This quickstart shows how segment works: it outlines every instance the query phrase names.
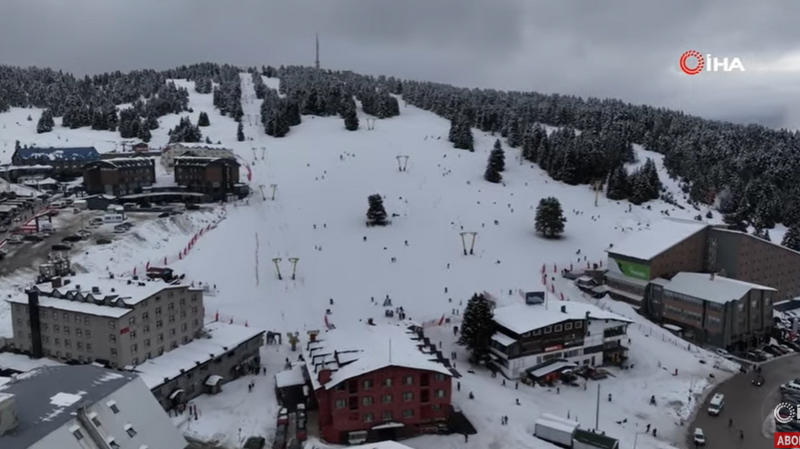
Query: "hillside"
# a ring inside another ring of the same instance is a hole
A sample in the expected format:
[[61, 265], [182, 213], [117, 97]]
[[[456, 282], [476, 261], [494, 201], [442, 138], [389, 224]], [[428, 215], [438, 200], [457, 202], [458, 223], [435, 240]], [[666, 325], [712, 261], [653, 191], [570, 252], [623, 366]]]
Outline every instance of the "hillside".
[[[571, 186], [554, 180], [536, 165], [519, 159], [520, 150], [507, 148], [503, 183], [492, 184], [483, 180], [487, 158], [497, 137], [473, 128], [474, 152], [454, 149], [448, 138], [450, 121], [410, 105], [399, 95], [400, 115], [378, 120], [370, 131], [361, 100], [356, 104], [360, 128], [350, 133], [338, 117], [307, 116], [282, 139], [265, 135], [251, 74], [241, 74], [242, 121], [248, 141], [236, 142], [236, 122], [214, 110], [212, 95], [196, 93], [190, 80], [176, 80], [175, 85], [187, 88], [193, 121], [200, 112], [208, 112], [212, 124], [202, 132], [232, 149], [252, 168], [254, 194], [245, 202], [232, 204], [213, 213], [191, 214], [182, 222], [147, 224], [125, 239], [75, 258], [81, 268], [125, 275], [168, 257], [171, 265], [194, 281], [211, 284], [217, 293], [206, 297], [206, 319], [218, 318], [285, 333], [323, 328], [326, 319], [337, 326], [356, 326], [370, 318], [387, 321], [379, 304], [387, 295], [416, 322], [434, 322], [444, 315], [457, 323], [465, 302], [474, 292], [489, 291], [504, 305], [521, 301], [516, 291], [541, 289], [540, 267], [569, 267], [604, 261], [604, 249], [625, 234], [643, 229], [664, 215], [690, 219], [700, 212], [687, 205], [679, 207], [656, 200], [640, 206], [609, 200], [585, 185]], [[715, 360], [709, 353], [690, 346], [691, 351], [623, 306], [607, 303], [638, 322], [630, 328], [632, 370], [603, 381], [603, 394], [612, 393], [617, 400], [603, 404], [600, 426], [630, 449], [637, 432], [647, 423], [658, 426], [660, 438], [639, 437], [637, 448], [659, 448], [664, 439], [682, 441], [685, 429], [678, 422], [692, 411], [693, 402], [686, 403], [686, 394], [703, 392], [709, 373], [725, 378], [725, 372], [696, 360]], [[461, 379], [465, 386], [455, 399], [480, 431], [470, 442], [484, 448], [516, 447], [551, 449], [551, 445], [531, 437], [533, 418], [543, 411], [573, 416], [585, 426], [593, 426], [594, 391], [508, 390], [480, 371]], [[123, 139], [107, 131], [59, 128], [48, 134], [36, 134], [35, 109], [14, 109], [0, 116], [7, 131], [2, 139], [47, 145], [94, 145], [106, 152], [121, 146]], [[233, 444], [237, 426], [264, 432], [274, 421], [273, 408], [254, 418], [251, 409], [229, 403], [222, 397], [199, 400], [210, 417], [190, 431], [199, 436], [220, 438]], [[546, 240], [534, 232], [535, 209], [540, 199], [551, 196], [559, 198], [568, 221], [562, 239]], [[393, 223], [385, 227], [365, 227], [368, 195], [380, 193]], [[666, 176], [660, 155], [633, 147], [639, 165], [649, 157], [655, 160], [665, 190], [681, 201], [680, 186]], [[152, 145], [166, 144], [168, 131], [186, 112], [159, 117], [160, 127], [152, 132]], [[466, 358], [445, 327], [428, 329], [432, 337]], [[462, 255], [461, 231], [478, 232], [473, 256]], [[580, 293], [558, 280], [555, 297], [584, 302]], [[421, 437], [408, 443], [418, 449], [441, 447], [443, 437]], [[28, 282], [24, 274], [3, 281], [3, 292], [10, 293]], [[208, 229], [182, 261], [175, 258], [199, 229]], [[0, 304], [0, 334], [10, 331], [6, 303]], [[645, 404], [652, 393], [668, 406], [655, 410]], [[497, 431], [500, 414], [510, 415], [508, 431]], [[397, 156], [408, 156], [407, 172], [399, 172]], [[461, 436], [446, 437], [446, 447], [460, 447]], [[291, 257], [298, 258], [296, 279], [291, 280]], [[279, 80], [264, 77], [264, 86], [279, 88]], [[283, 280], [278, 280], [273, 259], [279, 257]], [[476, 391], [476, 401], [465, 400], [467, 391]], [[524, 407], [513, 407], [513, 400], [520, 399]], [[280, 364], [283, 352], [271, 356]], [[274, 202], [271, 198], [271, 185], [276, 185]], [[551, 135], [560, 129], [547, 127]], [[680, 377], [670, 374], [677, 367]]]

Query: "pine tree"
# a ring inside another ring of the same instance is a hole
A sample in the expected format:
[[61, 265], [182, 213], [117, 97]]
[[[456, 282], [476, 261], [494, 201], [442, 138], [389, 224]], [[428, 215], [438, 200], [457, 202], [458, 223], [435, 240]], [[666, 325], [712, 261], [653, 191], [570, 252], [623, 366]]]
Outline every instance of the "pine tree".
[[621, 163], [612, 169], [609, 175], [607, 184], [606, 197], [612, 200], [622, 200], [627, 198], [629, 193], [629, 184], [627, 171], [623, 165]]
[[522, 124], [519, 119], [514, 119], [511, 124], [507, 141], [508, 145], [512, 148], [516, 148], [522, 145], [524, 136], [524, 128]]
[[494, 183], [498, 183], [502, 181], [502, 176], [498, 168], [503, 161], [498, 159], [499, 152], [498, 154], [494, 149], [490, 154], [487, 162], [487, 166], [484, 175], [484, 179], [489, 182]]
[[198, 119], [197, 126], [202, 127], [206, 127], [210, 126], [210, 120], [206, 112], [201, 112], [199, 115]]
[[359, 122], [355, 108], [348, 108], [345, 113], [344, 120], [344, 124], [345, 128], [349, 131], [356, 131], [359, 126]]
[[467, 348], [471, 355], [471, 362], [478, 363], [487, 359], [489, 351], [489, 344], [494, 331], [492, 305], [484, 295], [475, 294], [469, 301], [464, 311], [458, 344]]
[[387, 214], [384, 207], [383, 203], [383, 199], [380, 194], [373, 194], [368, 197], [369, 207], [366, 215], [369, 220], [371, 224], [383, 224], [386, 222]]
[[237, 141], [241, 142], [245, 140], [245, 136], [243, 130], [243, 126], [242, 122], [238, 122], [237, 133]]
[[800, 251], [800, 224], [794, 224], [790, 225], [782, 240], [781, 245], [787, 248], [791, 249], [795, 251]]
[[535, 225], [536, 231], [542, 234], [547, 238], [556, 238], [564, 232], [566, 219], [563, 215], [563, 212], [559, 201], [554, 197], [550, 197], [540, 200], [536, 210]]
[[52, 113], [49, 109], [45, 109], [42, 113], [37, 123], [37, 133], [41, 134], [42, 133], [50, 132], [54, 128], [55, 124]]
[[496, 170], [499, 172], [505, 171], [505, 155], [503, 150], [502, 145], [499, 139], [497, 139], [494, 145], [493, 149], [490, 153], [490, 157], [489, 160], [490, 164], [494, 165]]

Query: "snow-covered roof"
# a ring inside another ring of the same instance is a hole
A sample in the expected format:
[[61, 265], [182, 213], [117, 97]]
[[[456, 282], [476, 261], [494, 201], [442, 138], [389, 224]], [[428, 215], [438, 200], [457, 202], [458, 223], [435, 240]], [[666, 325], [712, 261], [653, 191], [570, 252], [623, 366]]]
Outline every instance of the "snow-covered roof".
[[182, 371], [188, 371], [227, 353], [234, 350], [240, 345], [263, 334], [265, 331], [254, 328], [220, 322], [206, 323], [204, 329], [207, 333], [207, 338], [201, 337], [152, 359], [150, 359], [135, 367], [135, 371], [142, 377], [148, 388], [152, 389], [162, 384], [167, 380], [172, 379], [180, 375]]
[[532, 305], [518, 304], [496, 308], [494, 312], [494, 321], [498, 324], [517, 334], [521, 334], [555, 324], [566, 320], [607, 319], [630, 323], [631, 320], [616, 314], [612, 313], [590, 304], [570, 301], [555, 301], [549, 300], [547, 304], [536, 304]]
[[200, 149], [219, 150], [223, 150], [232, 151], [224, 145], [214, 144], [210, 144], [199, 142], [194, 143], [190, 142], [179, 142], [171, 145], [169, 149], [173, 149], [175, 147], [185, 149]]
[[46, 366], [60, 366], [64, 364], [47, 358], [33, 359], [26, 355], [7, 352], [0, 352], [0, 369], [7, 369], [20, 372], [26, 372], [39, 367]]
[[294, 363], [290, 369], [278, 372], [275, 376], [277, 389], [291, 386], [305, 385], [304, 369], [305, 371], [304, 365], [301, 361], [297, 363]]
[[[168, 284], [162, 281], [133, 280], [122, 278], [110, 278], [89, 274], [79, 274], [75, 276], [62, 278], [62, 286], [55, 286], [53, 282], [42, 283], [34, 286], [40, 293], [39, 302], [40, 306], [114, 318], [119, 318], [130, 312], [136, 304], [164, 290], [173, 289], [189, 288], [189, 286], [180, 284]], [[9, 303], [28, 304], [28, 295], [22, 294], [7, 299]]]
[[[314, 390], [322, 387], [329, 389], [348, 379], [391, 366], [402, 367], [436, 372], [449, 376], [453, 375], [443, 364], [439, 363], [434, 355], [424, 353], [421, 348], [424, 344], [413, 331], [398, 325], [368, 325], [358, 328], [329, 330], [319, 334], [315, 342], [309, 342], [304, 349], [304, 357]], [[332, 370], [331, 380], [323, 385], [318, 380], [319, 372], [324, 369]]]
[[644, 261], [648, 261], [691, 236], [709, 227], [707, 223], [691, 220], [672, 218], [667, 218], [653, 223], [645, 230], [639, 231], [620, 241], [615, 243], [613, 247], [607, 249], [606, 252], [610, 254], [616, 254]]
[[567, 433], [571, 433], [575, 431], [579, 426], [578, 422], [574, 422], [570, 424], [560, 421], [554, 421], [540, 418], [535, 421], [536, 426], [543, 426], [561, 431]]
[[752, 289], [766, 290], [776, 292], [774, 288], [761, 285], [733, 279], [717, 275], [711, 276], [710, 274], [681, 272], [674, 276], [671, 281], [664, 286], [665, 290], [686, 295], [713, 302], [723, 304], [734, 300], [738, 300]]
[[517, 341], [510, 337], [498, 332], [493, 335], [491, 339], [496, 342], [506, 347], [516, 342]]
[[363, 445], [353, 446], [348, 446], [349, 449], [413, 449], [408, 446], [394, 441], [382, 441], [380, 442], [368, 443]]
[[18, 148], [15, 152], [18, 157], [23, 160], [46, 160], [59, 161], [64, 160], [87, 161], [100, 160], [100, 153], [93, 147], [72, 147], [52, 148], [54, 147], [44, 148], [31, 147], [29, 148]]

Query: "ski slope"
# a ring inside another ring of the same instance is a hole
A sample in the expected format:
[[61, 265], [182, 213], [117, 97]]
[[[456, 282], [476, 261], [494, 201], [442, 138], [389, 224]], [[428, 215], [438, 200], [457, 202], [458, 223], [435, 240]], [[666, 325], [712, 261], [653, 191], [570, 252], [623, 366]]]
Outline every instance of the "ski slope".
[[[251, 168], [253, 195], [245, 202], [227, 205], [223, 213], [188, 214], [188, 223], [159, 228], [118, 244], [119, 250], [91, 250], [80, 259], [79, 265], [129, 275], [133, 267], [170, 257], [170, 266], [194, 281], [216, 285], [217, 294], [205, 298], [206, 315], [279, 332], [304, 332], [323, 328], [325, 317], [337, 327], [362, 325], [370, 318], [385, 320], [380, 302], [387, 296], [415, 322], [429, 322], [445, 316], [457, 322], [467, 300], [475, 292], [488, 291], [499, 299], [499, 306], [521, 301], [516, 292], [542, 289], [540, 268], [605, 262], [605, 249], [615, 241], [662, 218], [665, 210], [673, 217], [690, 219], [700, 212], [653, 201], [644, 207], [598, 198], [589, 186], [570, 186], [554, 181], [531, 163], [519, 163], [518, 150], [507, 148], [504, 184], [489, 184], [482, 177], [495, 137], [475, 130], [475, 153], [453, 149], [447, 139], [449, 121], [401, 102], [401, 116], [378, 121], [374, 130], [366, 130], [366, 116], [359, 109], [360, 129], [349, 133], [339, 118], [307, 117], [282, 140], [266, 136], [258, 121], [260, 101], [255, 100], [250, 75], [242, 75], [246, 142], [235, 142], [236, 123], [212, 110], [211, 95], [196, 94], [191, 83], [177, 81], [189, 88], [193, 122], [200, 111], [208, 111], [212, 126], [202, 131], [231, 148]], [[707, 352], [682, 343], [636, 315], [629, 307], [611, 301], [603, 304], [638, 321], [629, 328], [632, 370], [611, 370], [615, 376], [602, 381], [600, 428], [622, 441], [622, 448], [630, 449], [647, 423], [658, 428], [658, 439], [640, 434], [637, 449], [668, 447], [668, 441], [683, 442], [687, 429], [679, 424], [690, 416], [697, 396], [709, 383], [711, 373], [719, 381], [733, 368]], [[583, 427], [593, 427], [597, 391], [563, 386], [559, 392], [538, 388], [504, 386], [480, 370], [461, 379], [462, 387], [453, 397], [480, 432], [464, 444], [462, 436], [425, 436], [404, 442], [415, 449], [454, 448], [517, 448], [550, 449], [555, 447], [531, 436], [536, 417], [544, 411], [579, 420]], [[201, 408], [231, 411], [190, 424], [195, 435], [236, 440], [237, 423], [250, 414], [265, 415], [259, 423], [248, 417], [248, 429], [269, 433], [275, 416], [243, 405], [241, 390], [232, 386], [233, 395], [198, 399]], [[0, 117], [6, 129], [5, 141], [41, 142], [46, 138], [54, 145], [93, 144], [105, 152], [122, 145], [108, 133], [58, 128], [51, 136], [35, 135], [35, 123], [23, 119], [32, 110], [14, 110]], [[567, 218], [566, 231], [560, 240], [545, 240], [534, 232], [535, 209], [540, 199], [550, 196], [559, 198]], [[368, 194], [381, 193], [393, 224], [386, 227], [365, 227]], [[430, 327], [430, 337], [465, 360], [463, 349], [454, 347], [450, 327]], [[198, 239], [186, 257], [172, 261], [197, 231], [213, 222], [217, 226]], [[155, 146], [166, 142], [166, 130], [180, 119], [180, 115], [161, 118], [162, 127], [153, 133]], [[460, 233], [478, 232], [473, 256], [463, 256]], [[557, 278], [555, 291], [574, 301], [585, 301], [577, 290]], [[677, 200], [683, 197], [678, 185], [662, 173], [662, 180]], [[407, 172], [399, 172], [397, 156], [408, 156]], [[265, 355], [281, 363], [285, 354], [271, 349]], [[651, 394], [659, 399], [659, 408], [647, 404]], [[499, 426], [501, 415], [509, 415], [509, 426]], [[277, 259], [283, 279], [279, 281], [273, 259]], [[293, 280], [291, 258], [298, 258]], [[475, 401], [465, 398], [469, 391], [477, 393]], [[641, 157], [656, 156], [636, 148]], [[20, 128], [19, 137], [7, 130]], [[278, 80], [265, 79], [274, 88]]]

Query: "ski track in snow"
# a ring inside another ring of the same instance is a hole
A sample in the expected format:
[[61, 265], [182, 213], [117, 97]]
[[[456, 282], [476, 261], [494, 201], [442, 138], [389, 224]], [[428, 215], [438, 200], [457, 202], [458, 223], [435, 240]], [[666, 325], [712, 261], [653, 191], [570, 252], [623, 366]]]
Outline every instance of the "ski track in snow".
[[[505, 185], [487, 183], [481, 178], [495, 137], [473, 129], [476, 152], [455, 151], [446, 140], [449, 121], [401, 102], [401, 116], [376, 121], [375, 130], [366, 130], [366, 116], [359, 107], [360, 129], [348, 133], [339, 118], [307, 117], [284, 138], [276, 140], [264, 134], [249, 73], [242, 76], [245, 142], [236, 142], [236, 122], [214, 110], [210, 96], [195, 93], [192, 82], [175, 81], [189, 88], [192, 112], [160, 118], [161, 127], [153, 132], [153, 147], [167, 144], [167, 130], [188, 114], [195, 122], [200, 111], [208, 112], [212, 125], [201, 130], [214, 142], [221, 141], [251, 166], [253, 195], [245, 203], [227, 205], [227, 218], [199, 240], [188, 257], [170, 265], [192, 280], [216, 284], [219, 294], [204, 299], [208, 319], [218, 311], [221, 319], [284, 333], [322, 328], [326, 309], [337, 327], [362, 325], [369, 317], [383, 322], [383, 308], [370, 302], [390, 295], [395, 307], [403, 306], [409, 318], [419, 322], [437, 319], [477, 292], [488, 290], [504, 305], [522, 300], [507, 290], [540, 290], [541, 267], [580, 265], [576, 251], [592, 262], [604, 261], [607, 246], [661, 218], [664, 209], [673, 217], [688, 218], [707, 211], [682, 210], [659, 201], [648, 203], [652, 210], [600, 198], [595, 208], [595, 193], [587, 186], [570, 186], [554, 181], [531, 163], [518, 164], [518, 150], [506, 147]], [[687, 351], [685, 345], [634, 313], [630, 307], [609, 300], [601, 304], [637, 321], [630, 326], [632, 371], [610, 370], [617, 376], [599, 382], [602, 392], [600, 427], [630, 449], [637, 432], [650, 422], [659, 430], [659, 440], [640, 434], [637, 449], [670, 448], [666, 440], [683, 442], [688, 429], [677, 424], [692, 411], [686, 404], [691, 386], [699, 393], [712, 371], [718, 382], [728, 374], [712, 367], [719, 359], [704, 351]], [[462, 436], [423, 436], [403, 442], [416, 449], [449, 447], [551, 449], [555, 446], [532, 437], [534, 419], [544, 411], [579, 420], [583, 427], [593, 427], [597, 381], [587, 389], [562, 386], [559, 393], [546, 388], [502, 386], [480, 369], [474, 374], [466, 374], [453, 398], [480, 432], [464, 444]], [[272, 435], [277, 409], [272, 394], [247, 396], [245, 378], [226, 385], [222, 395], [195, 399], [202, 412], [199, 421], [174, 420], [190, 435], [219, 439], [232, 447], [251, 434]], [[145, 223], [136, 235], [74, 257], [76, 262], [88, 268], [124, 272], [141, 263], [179, 252], [195, 232], [214, 220], [216, 212], [186, 214], [185, 223]], [[117, 134], [57, 128], [54, 132], [40, 135], [34, 131], [40, 110], [14, 109], [0, 116], [3, 132], [0, 162], [9, 162], [15, 139], [30, 145], [95, 145], [102, 153], [121, 146]], [[550, 241], [536, 235], [533, 227], [536, 204], [547, 195], [558, 197], [568, 221], [563, 239]], [[367, 195], [381, 193], [393, 224], [386, 227], [366, 228]], [[290, 355], [285, 347], [265, 347], [263, 354], [270, 372], [262, 392], [272, 388], [274, 373]], [[446, 326], [429, 328], [429, 336], [465, 361], [468, 355], [453, 345], [452, 331]], [[666, 187], [680, 201], [680, 187], [664, 173], [661, 156], [636, 148], [639, 158], [654, 157]], [[2, 281], [3, 294], [13, 294], [29, 281], [30, 271]], [[460, 231], [478, 231], [474, 256], [462, 256]], [[557, 291], [574, 301], [588, 301], [573, 287], [557, 277]], [[6, 302], [0, 305], [0, 334], [9, 334], [11, 325]], [[410, 155], [407, 172], [398, 172], [397, 155]], [[290, 256], [299, 258], [295, 280], [291, 280]], [[273, 258], [279, 258], [283, 281], [277, 279]], [[646, 403], [652, 393], [660, 400], [657, 409]], [[499, 425], [501, 415], [509, 415], [509, 426]], [[274, 202], [270, 199], [272, 184], [278, 185]], [[277, 87], [277, 80], [264, 78], [269, 87]], [[475, 401], [465, 398], [469, 391], [477, 393]], [[613, 393], [613, 402], [605, 401], [606, 393]]]

